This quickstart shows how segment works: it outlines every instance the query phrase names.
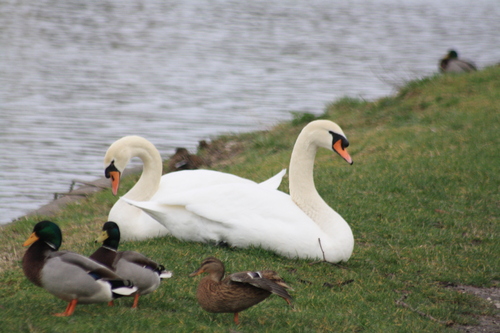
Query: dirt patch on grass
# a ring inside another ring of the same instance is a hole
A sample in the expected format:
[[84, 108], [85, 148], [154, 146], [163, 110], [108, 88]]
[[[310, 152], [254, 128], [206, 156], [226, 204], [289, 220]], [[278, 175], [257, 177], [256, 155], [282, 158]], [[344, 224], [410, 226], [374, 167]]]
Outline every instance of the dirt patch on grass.
[[[496, 316], [482, 316], [478, 317], [479, 325], [475, 326], [470, 325], [464, 326], [459, 326], [455, 327], [461, 332], [474, 333], [496, 333], [500, 332], [500, 313], [497, 312]], [[461, 285], [449, 286], [452, 288], [460, 292], [472, 294], [476, 296], [486, 300], [492, 304], [496, 309], [500, 309], [500, 288], [480, 288], [471, 286]]]

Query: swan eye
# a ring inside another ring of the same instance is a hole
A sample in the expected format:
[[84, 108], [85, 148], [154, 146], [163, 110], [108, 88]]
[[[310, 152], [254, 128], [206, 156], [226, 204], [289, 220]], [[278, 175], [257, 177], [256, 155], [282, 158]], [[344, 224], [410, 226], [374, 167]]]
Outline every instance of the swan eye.
[[105, 177], [109, 179], [111, 177], [110, 173], [114, 171], [116, 172], [120, 172], [119, 171], [115, 166], [114, 163], [114, 159], [110, 164], [105, 170]]

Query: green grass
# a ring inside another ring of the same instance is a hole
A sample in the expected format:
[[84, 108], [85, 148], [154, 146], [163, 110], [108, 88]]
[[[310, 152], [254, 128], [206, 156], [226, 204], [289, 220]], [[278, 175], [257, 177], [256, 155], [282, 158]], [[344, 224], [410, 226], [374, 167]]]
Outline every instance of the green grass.
[[[351, 167], [331, 152], [321, 151], [317, 157], [315, 175], [317, 188], [327, 202], [351, 224], [356, 242], [353, 255], [349, 261], [340, 265], [320, 264], [310, 265], [308, 261], [283, 258], [258, 248], [245, 249], [223, 248], [208, 244], [182, 242], [170, 237], [139, 242], [122, 243], [121, 249], [138, 251], [163, 264], [175, 274], [154, 293], [141, 298], [138, 310], [130, 310], [132, 299], [119, 299], [113, 308], [105, 304], [79, 305], [71, 318], [56, 318], [49, 314], [63, 311], [67, 304], [28, 282], [21, 271], [22, 244], [41, 217], [29, 217], [0, 229], [0, 332], [226, 332], [232, 329], [243, 332], [451, 332], [455, 330], [394, 303], [404, 295], [408, 305], [443, 322], [459, 324], [477, 324], [477, 315], [495, 315], [499, 312], [488, 302], [445, 286], [452, 284], [463, 284], [484, 287], [498, 286], [500, 279], [500, 220], [500, 79], [500, 68], [493, 67], [470, 75], [438, 76], [408, 83], [397, 95], [370, 102], [346, 97], [328, 106], [321, 118], [335, 120], [343, 129], [351, 144], [348, 149], [355, 163]], [[234, 325], [231, 314], [211, 314], [203, 311], [196, 303], [195, 292], [199, 278], [187, 277], [204, 258], [213, 255], [226, 262], [228, 272], [269, 268], [276, 269], [292, 287], [296, 306], [293, 311], [280, 297], [273, 297], [241, 313], [239, 326]], [[214, 141], [234, 142], [245, 148], [228, 161], [213, 165], [217, 169], [261, 181], [287, 166], [294, 141], [301, 128], [315, 116], [295, 114], [292, 122], [280, 125], [269, 131], [250, 133], [238, 136], [226, 135]], [[69, 207], [51, 219], [62, 227], [64, 240], [62, 248], [89, 255], [97, 248], [93, 242], [116, 198], [107, 189]], [[133, 175], [123, 183], [122, 194], [138, 179]], [[289, 191], [286, 177], [280, 189]]]

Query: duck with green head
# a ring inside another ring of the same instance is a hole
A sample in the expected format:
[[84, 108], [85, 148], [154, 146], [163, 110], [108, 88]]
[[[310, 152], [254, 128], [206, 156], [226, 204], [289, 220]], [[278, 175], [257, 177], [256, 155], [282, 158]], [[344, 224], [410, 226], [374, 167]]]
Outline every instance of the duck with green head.
[[453, 50], [449, 50], [448, 54], [444, 58], [440, 59], [439, 68], [442, 73], [462, 73], [476, 71], [477, 69], [474, 63], [460, 59], [459, 60], [457, 51]]
[[132, 251], [117, 251], [120, 240], [120, 231], [118, 226], [115, 222], [109, 221], [103, 225], [101, 236], [95, 242], [103, 242], [102, 246], [93, 253], [90, 258], [104, 265], [122, 277], [131, 280], [138, 289], [134, 296], [133, 308], [137, 308], [139, 296], [148, 294], [154, 291], [159, 287], [161, 279], [172, 277], [172, 272], [165, 270], [164, 266], [159, 264], [139, 253]]
[[62, 234], [58, 225], [50, 221], [42, 221], [36, 224], [31, 235], [22, 246], [30, 246], [24, 255], [22, 263], [25, 276], [34, 284], [45, 289], [57, 297], [69, 302], [65, 312], [54, 314], [58, 316], [71, 316], [78, 302], [85, 304], [91, 303], [108, 302], [116, 298], [130, 295], [138, 289], [133, 286], [132, 282], [124, 279], [106, 267], [84, 256], [68, 251], [58, 251], [62, 243]]

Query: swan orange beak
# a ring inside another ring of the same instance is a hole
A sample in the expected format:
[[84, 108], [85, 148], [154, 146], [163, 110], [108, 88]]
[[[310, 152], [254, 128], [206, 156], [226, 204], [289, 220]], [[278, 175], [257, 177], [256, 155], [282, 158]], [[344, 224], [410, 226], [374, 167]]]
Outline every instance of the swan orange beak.
[[118, 190], [120, 182], [120, 172], [118, 171], [110, 171], [109, 174], [110, 180], [111, 178], [111, 183], [112, 191], [113, 195], [117, 195]]
[[34, 233], [36, 232], [33, 232], [30, 236], [23, 244], [23, 246], [28, 246], [32, 244], [40, 238]]
[[333, 145], [332, 147], [335, 152], [336, 152], [350, 164], [352, 165], [353, 163], [353, 161], [348, 152], [343, 148], [342, 144], [342, 140], [337, 140]]

